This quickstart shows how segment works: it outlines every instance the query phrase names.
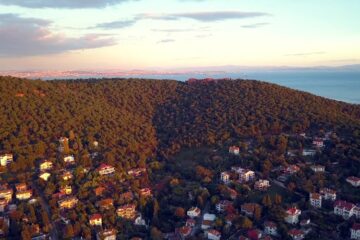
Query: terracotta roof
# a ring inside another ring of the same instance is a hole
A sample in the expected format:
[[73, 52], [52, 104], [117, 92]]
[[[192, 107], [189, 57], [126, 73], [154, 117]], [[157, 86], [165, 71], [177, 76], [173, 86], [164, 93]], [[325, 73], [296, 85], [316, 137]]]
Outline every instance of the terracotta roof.
[[310, 198], [312, 199], [321, 200], [321, 195], [317, 193], [310, 193]]
[[304, 232], [302, 230], [296, 229], [292, 229], [287, 233], [292, 236], [297, 236], [304, 235]]
[[351, 229], [356, 230], [356, 231], [360, 230], [360, 223], [354, 223]]
[[90, 220], [102, 219], [100, 218], [102, 218], [101, 214], [94, 214], [90, 216]]
[[297, 207], [293, 207], [291, 208], [290, 208], [285, 212], [289, 215], [295, 215], [299, 214], [299, 209], [295, 208]]
[[354, 204], [346, 201], [341, 200], [337, 200], [334, 205], [336, 207], [345, 209], [349, 211], [355, 206]]
[[218, 231], [214, 229], [210, 229], [209, 231], [208, 229], [208, 233], [212, 233], [210, 234], [217, 236], [221, 236], [221, 233]]
[[359, 182], [360, 180], [360, 178], [353, 176], [351, 176], [346, 179], [346, 180], [355, 182]]
[[270, 221], [266, 221], [264, 224], [265, 227], [274, 228], [278, 227], [277, 226], [274, 222]]

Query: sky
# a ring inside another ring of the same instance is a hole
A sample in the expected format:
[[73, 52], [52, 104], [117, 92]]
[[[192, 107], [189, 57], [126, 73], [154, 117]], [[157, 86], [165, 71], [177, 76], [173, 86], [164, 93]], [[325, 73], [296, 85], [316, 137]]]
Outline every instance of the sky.
[[97, 0], [0, 0], [0, 70], [103, 70], [163, 69], [192, 68], [212, 66], [288, 66], [297, 67], [320, 66], [335, 66], [360, 64], [360, 0], [303, 0], [299, 1], [281, 0]]

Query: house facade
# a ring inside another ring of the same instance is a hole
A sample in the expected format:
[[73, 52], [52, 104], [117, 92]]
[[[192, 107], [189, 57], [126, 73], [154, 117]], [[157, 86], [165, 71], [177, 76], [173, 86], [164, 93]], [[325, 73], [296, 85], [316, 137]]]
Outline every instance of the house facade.
[[116, 210], [118, 217], [121, 217], [125, 219], [131, 220], [135, 219], [136, 215], [136, 205], [134, 204], [127, 204], [120, 207]]
[[2, 166], [6, 166], [12, 162], [13, 162], [13, 155], [11, 153], [8, 153], [0, 155], [0, 165]]
[[192, 207], [187, 211], [187, 215], [191, 218], [195, 218], [200, 216], [201, 212], [202, 211], [198, 208], [196, 207]]
[[313, 207], [317, 208], [321, 208], [322, 206], [322, 195], [321, 195], [318, 193], [310, 193], [310, 203]]
[[230, 173], [228, 172], [221, 172], [220, 177], [220, 179], [223, 183], [228, 184], [230, 181]]
[[293, 208], [289, 208], [286, 212], [286, 215], [284, 219], [285, 221], [286, 222], [290, 224], [297, 224], [299, 221], [299, 217], [301, 214], [301, 210], [300, 210], [295, 207], [291, 207]]
[[115, 168], [107, 164], [101, 164], [99, 168], [98, 169], [99, 174], [102, 175], [109, 175], [114, 173], [115, 172]]
[[352, 226], [352, 228], [350, 230], [351, 235], [351, 239], [360, 240], [360, 223], [354, 223]]
[[351, 185], [355, 187], [359, 187], [360, 185], [360, 178], [353, 176], [351, 176], [347, 178], [346, 181], [351, 184]]
[[337, 196], [336, 193], [336, 191], [328, 188], [323, 188], [321, 189], [320, 190], [320, 194], [322, 195], [323, 199], [328, 200], [335, 201]]

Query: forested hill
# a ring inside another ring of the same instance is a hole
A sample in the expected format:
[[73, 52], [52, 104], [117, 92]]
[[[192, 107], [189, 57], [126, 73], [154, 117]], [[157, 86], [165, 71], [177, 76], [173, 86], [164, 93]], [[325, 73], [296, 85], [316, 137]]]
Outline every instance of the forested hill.
[[155, 155], [158, 149], [165, 155], [176, 151], [182, 146], [207, 145], [235, 141], [240, 137], [252, 136], [262, 134], [276, 134], [282, 132], [294, 133], [329, 128], [349, 134], [358, 134], [360, 130], [360, 106], [337, 102], [272, 84], [255, 81], [238, 80], [204, 83], [186, 83], [168, 80], [85, 80], [47, 81], [19, 79], [10, 77], [0, 77], [0, 127], [0, 152], [14, 151], [19, 168], [33, 167], [36, 159], [56, 152], [58, 138], [73, 132], [77, 142], [73, 147], [80, 158], [86, 155], [89, 143], [94, 140], [99, 140], [108, 163], [114, 164], [119, 168], [145, 164], [147, 158]]

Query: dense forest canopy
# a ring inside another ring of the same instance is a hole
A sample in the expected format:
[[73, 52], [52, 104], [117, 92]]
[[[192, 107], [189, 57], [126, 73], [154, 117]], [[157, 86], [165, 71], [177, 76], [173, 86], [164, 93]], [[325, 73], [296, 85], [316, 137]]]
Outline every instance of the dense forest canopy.
[[34, 161], [56, 148], [57, 140], [71, 131], [76, 133], [78, 154], [82, 154], [83, 147], [96, 140], [107, 148], [103, 150], [108, 153], [108, 161], [115, 164], [120, 168], [127, 168], [145, 164], [146, 159], [156, 155], [157, 151], [164, 156], [178, 151], [181, 147], [219, 144], [232, 141], [242, 137], [283, 132], [293, 132], [297, 133], [330, 127], [351, 135], [360, 133], [360, 106], [343, 103], [259, 81], [241, 80], [231, 80], [216, 82], [207, 82], [187, 83], [168, 80], [121, 79], [44, 81], [20, 79], [11, 77], [0, 77], [1, 96], [0, 111], [0, 151], [5, 152], [10, 151], [16, 153], [15, 159], [24, 167], [34, 167]]

